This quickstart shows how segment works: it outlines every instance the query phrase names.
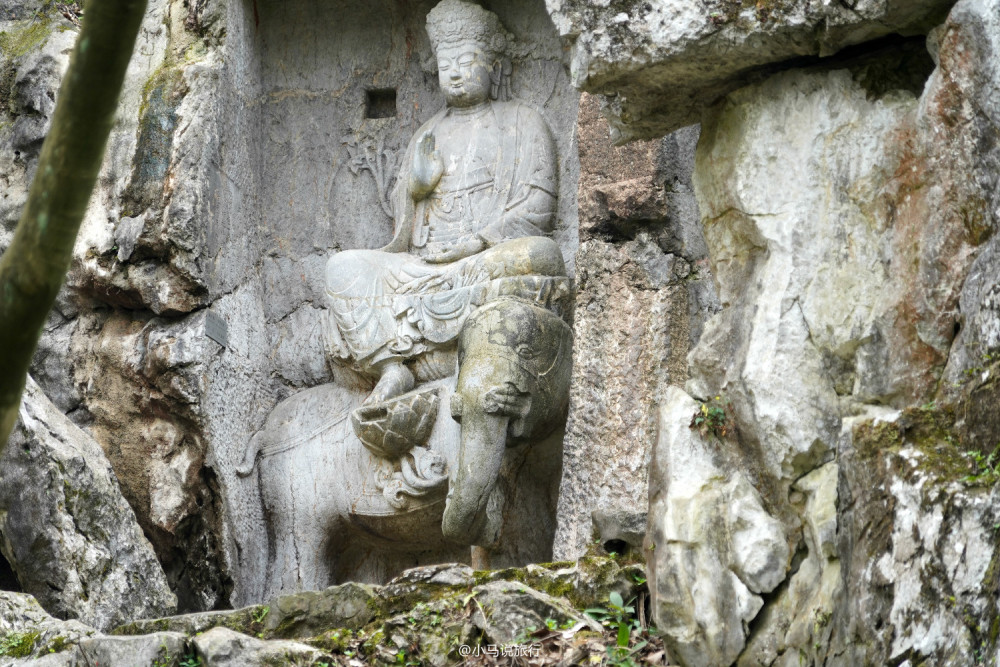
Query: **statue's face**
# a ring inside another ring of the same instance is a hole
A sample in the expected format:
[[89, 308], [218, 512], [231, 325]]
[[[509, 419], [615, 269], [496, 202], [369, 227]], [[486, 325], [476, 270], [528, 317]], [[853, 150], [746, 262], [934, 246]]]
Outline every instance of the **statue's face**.
[[490, 85], [490, 66], [481, 46], [475, 43], [465, 43], [450, 45], [440, 45], [437, 51], [439, 83], [449, 106], [457, 107], [470, 107], [484, 102], [489, 99]]

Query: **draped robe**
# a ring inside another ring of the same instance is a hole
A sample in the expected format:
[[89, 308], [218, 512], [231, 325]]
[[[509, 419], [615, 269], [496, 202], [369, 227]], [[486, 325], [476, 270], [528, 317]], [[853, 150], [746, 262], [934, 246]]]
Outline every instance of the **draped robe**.
[[[420, 128], [408, 146], [394, 192], [395, 228], [393, 240], [381, 250], [349, 250], [333, 256], [327, 266], [327, 287], [334, 323], [333, 352], [365, 372], [391, 358], [412, 359], [428, 351], [453, 344], [466, 318], [476, 307], [501, 296], [517, 296], [549, 307], [569, 294], [560, 248], [545, 236], [554, 226], [557, 196], [557, 158], [551, 133], [541, 115], [520, 101], [492, 102], [473, 110], [446, 107]], [[415, 202], [408, 187], [417, 140], [428, 131], [433, 132], [445, 170], [431, 194]], [[474, 238], [486, 247], [484, 251], [449, 263], [429, 263], [422, 258]]]

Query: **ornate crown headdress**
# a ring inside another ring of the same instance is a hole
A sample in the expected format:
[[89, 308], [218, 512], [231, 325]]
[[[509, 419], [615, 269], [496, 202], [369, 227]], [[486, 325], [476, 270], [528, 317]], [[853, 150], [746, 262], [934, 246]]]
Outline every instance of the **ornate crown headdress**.
[[506, 32], [496, 14], [476, 4], [462, 0], [443, 0], [427, 14], [427, 31], [435, 52], [440, 45], [472, 41], [483, 46], [491, 58], [499, 57], [504, 53], [507, 42]]

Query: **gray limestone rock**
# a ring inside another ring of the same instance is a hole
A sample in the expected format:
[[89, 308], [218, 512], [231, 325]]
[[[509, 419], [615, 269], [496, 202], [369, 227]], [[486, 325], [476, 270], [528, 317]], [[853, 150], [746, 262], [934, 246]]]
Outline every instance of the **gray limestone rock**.
[[575, 352], [554, 554], [559, 559], [582, 556], [591, 537], [591, 513], [596, 510], [645, 506], [647, 494], [646, 471], [655, 435], [655, 407], [669, 384], [682, 384], [687, 376], [686, 354], [700, 335], [705, 322], [719, 307], [706, 256], [705, 242], [691, 184], [698, 127], [687, 128], [656, 142], [637, 142], [613, 148], [607, 137], [608, 124], [598, 114], [595, 98], [582, 97], [578, 125], [581, 167], [579, 194], [582, 244], [577, 256], [577, 291], [574, 318]]
[[473, 622], [481, 629], [489, 643], [500, 645], [512, 644], [529, 627], [544, 628], [548, 619], [555, 619], [560, 626], [572, 621], [599, 632], [601, 625], [588, 616], [580, 614], [563, 601], [515, 582], [499, 581], [477, 586], [474, 590], [479, 606]]
[[76, 667], [80, 654], [77, 646], [80, 642], [99, 635], [97, 630], [76, 620], [63, 621], [55, 618], [44, 611], [32, 595], [2, 591], [0, 595], [0, 634], [11, 649], [10, 654], [18, 653], [23, 659], [0, 657], [0, 667], [25, 664], [38, 664], [53, 667]]
[[641, 550], [646, 532], [647, 518], [647, 512], [642, 512], [621, 508], [615, 508], [608, 510], [595, 510], [592, 514], [594, 532], [607, 551], [609, 544], [615, 546], [621, 543], [637, 551]]
[[[766, 511], [781, 523], [794, 559], [791, 573], [761, 609], [745, 608], [754, 621], [748, 645], [738, 633], [715, 643], [730, 647], [712, 659], [743, 664], [796, 664], [800, 661], [884, 664], [904, 657], [954, 665], [971, 650], [992, 653], [995, 642], [955, 623], [946, 609], [930, 603], [932, 611], [916, 612], [917, 601], [939, 599], [950, 588], [965, 590], [971, 615], [985, 628], [994, 616], [979, 599], [988, 579], [970, 564], [991, 562], [993, 545], [964, 526], [989, 519], [959, 486], [920, 477], [921, 455], [903, 456], [886, 437], [860, 444], [851, 434], [859, 415], [885, 415], [887, 406], [931, 405], [932, 399], [961, 401], [947, 428], [958, 427], [949, 443], [991, 450], [996, 440], [995, 422], [983, 408], [995, 393], [990, 355], [990, 332], [995, 325], [990, 298], [994, 267], [997, 80], [984, 75], [995, 68], [997, 3], [972, 0], [958, 3], [944, 27], [934, 32], [937, 68], [919, 41], [898, 40], [882, 51], [778, 74], [729, 95], [704, 114], [694, 177], [712, 267], [724, 309], [709, 322], [690, 356], [689, 392], [710, 407], [723, 404], [729, 445], [719, 448], [724, 475], [749, 474]], [[945, 541], [972, 556], [960, 566], [933, 548], [907, 546], [924, 525], [933, 533], [938, 522]], [[682, 636], [688, 631], [677, 621], [705, 610], [696, 596], [669, 611], [657, 610], [671, 635]], [[674, 591], [679, 579], [661, 568], [660, 539], [655, 539], [650, 578], [659, 591]], [[671, 410], [671, 438], [683, 440], [694, 411], [689, 401], [683, 410]], [[732, 568], [734, 573], [770, 572], [768, 587], [779, 577], [765, 560]], [[668, 497], [674, 467], [656, 472]], [[923, 511], [944, 513], [945, 520], [906, 518]], [[679, 658], [698, 665], [701, 646]], [[670, 513], [651, 507], [651, 527]], [[734, 607], [719, 601], [708, 606], [718, 614]], [[871, 452], [885, 448], [890, 461], [883, 463]], [[710, 495], [697, 498], [698, 506], [711, 505]], [[698, 626], [738, 628], [737, 622]]]
[[4, 21], [28, 19], [42, 11], [46, 4], [45, 0], [0, 0], [0, 20]]
[[[532, 564], [517, 572], [516, 578], [534, 590], [555, 595], [571, 590], [574, 606], [588, 608], [606, 607], [611, 593], [616, 592], [626, 601], [637, 598], [642, 587], [638, 582], [645, 579], [643, 568], [636, 564], [620, 564], [617, 558], [601, 558], [585, 557], [575, 562], [550, 563], [545, 566]], [[485, 582], [509, 580], [513, 578], [510, 569], [485, 573]]]
[[1000, 541], [996, 476], [961, 448], [952, 410], [927, 406], [900, 411], [874, 410], [845, 421], [837, 504], [844, 508], [838, 517], [837, 551], [841, 559], [842, 581], [841, 605], [827, 618], [831, 640], [823, 643], [823, 651], [848, 663], [885, 664], [905, 659], [943, 665], [966, 665], [974, 654], [988, 664], [998, 658], [997, 640], [986, 630], [1000, 623], [995, 597]]
[[354, 630], [360, 629], [374, 617], [375, 595], [373, 587], [355, 583], [348, 583], [315, 592], [305, 592], [281, 596], [269, 604], [265, 627], [280, 637], [293, 638], [314, 636], [330, 628], [348, 628]]
[[397, 613], [405, 610], [406, 604], [412, 604], [414, 599], [425, 601], [440, 592], [473, 585], [475, 581], [473, 569], [467, 565], [454, 563], [450, 564], [423, 566], [406, 570], [378, 589], [378, 595], [381, 602], [390, 612]]
[[177, 603], [150, 545], [137, 524], [134, 513], [122, 497], [119, 485], [100, 447], [47, 400], [35, 383], [29, 379], [17, 425], [2, 455], [0, 492], [2, 551], [16, 573], [23, 589], [34, 594], [55, 615], [78, 619], [102, 629], [130, 619], [160, 615], [173, 609]]
[[287, 640], [265, 641], [242, 634], [226, 628], [217, 627], [194, 637], [191, 641], [197, 655], [205, 665], [216, 667], [265, 667], [276, 664], [313, 665], [317, 661], [328, 657], [323, 652], [304, 644]]
[[785, 578], [790, 566], [791, 553], [785, 527], [765, 509], [762, 498], [732, 453], [726, 451], [730, 443], [714, 434], [701, 435], [691, 425], [693, 416], [700, 413], [700, 405], [677, 387], [670, 387], [659, 413], [658, 437], [650, 471], [650, 514], [646, 548], [653, 616], [669, 652], [684, 665], [731, 665], [745, 648], [750, 625], [765, 604], [762, 596], [774, 590]]
[[779, 63], [807, 56], [827, 56], [852, 45], [894, 34], [923, 34], [943, 19], [954, 0], [864, 0], [854, 3], [818, 2], [773, 2], [750, 4], [715, 0], [699, 3], [677, 0], [654, 2], [589, 2], [582, 0], [548, 0], [546, 6], [560, 34], [571, 44], [571, 75], [574, 85], [589, 92], [606, 94], [606, 109], [617, 141], [656, 137], [699, 120], [700, 112], [728, 93], [770, 73]]
[[186, 654], [187, 638], [184, 634], [173, 632], [157, 632], [145, 635], [128, 637], [99, 636], [81, 640], [79, 644], [79, 652], [85, 665], [113, 667], [126, 667], [132, 665], [169, 665], [182, 660]]

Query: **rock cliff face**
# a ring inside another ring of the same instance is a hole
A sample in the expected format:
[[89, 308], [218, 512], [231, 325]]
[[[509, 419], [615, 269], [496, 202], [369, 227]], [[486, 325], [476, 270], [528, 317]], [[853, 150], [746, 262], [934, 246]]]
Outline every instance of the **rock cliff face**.
[[660, 136], [676, 128], [699, 121], [701, 110], [729, 92], [807, 58], [833, 54], [845, 48], [892, 34], [922, 34], [941, 21], [954, 0], [863, 0], [852, 2], [761, 0], [753, 3], [736, 0], [709, 0], [698, 3], [675, 0], [644, 1], [640, 0], [547, 0], [546, 5], [557, 28], [571, 46], [571, 74], [574, 84], [585, 91], [606, 94], [605, 106], [617, 141]]
[[[657, 617], [675, 655], [687, 664], [886, 663], [908, 659], [963, 665], [967, 655], [991, 655], [997, 642], [988, 630], [996, 615], [984, 602], [996, 587], [990, 572], [998, 543], [989, 527], [988, 495], [967, 480], [991, 475], [993, 463], [978, 460], [996, 448], [999, 434], [988, 426], [973, 427], [992, 374], [992, 295], [1000, 270], [993, 257], [997, 216], [997, 6], [990, 2], [960, 2], [926, 42], [893, 38], [772, 76], [734, 92], [705, 110], [693, 179], [722, 311], [709, 322], [689, 358], [688, 396], [674, 390], [662, 404], [660, 437], [653, 457], [649, 545]], [[755, 510], [733, 521], [744, 500], [716, 489], [725, 479], [738, 489], [745, 474], [756, 492]], [[922, 431], [910, 424], [919, 405], [948, 426]], [[691, 454], [708, 447], [715, 472], [702, 475]], [[747, 558], [763, 565], [768, 585], [744, 571]], [[895, 428], [898, 438], [873, 442], [869, 429]]]
[[0, 549], [15, 568], [21, 587], [32, 594], [52, 612], [105, 630], [134, 618], [166, 614], [176, 609], [176, 597], [170, 590], [161, 567], [119, 489], [119, 485], [98, 444], [69, 421], [29, 378], [19, 421], [0, 462], [4, 481], [0, 491], [0, 531], [4, 537]]
[[690, 177], [699, 128], [691, 126], [657, 141], [637, 142], [617, 148], [609, 144], [607, 123], [599, 116], [597, 98], [583, 96], [577, 128], [581, 167], [578, 193], [581, 243], [577, 256], [577, 290], [574, 333], [574, 365], [559, 504], [560, 523], [555, 542], [556, 558], [579, 558], [591, 539], [592, 511], [641, 512], [646, 508], [647, 472], [656, 428], [656, 407], [670, 385], [681, 385], [687, 378], [686, 353], [698, 339], [706, 319], [719, 308]]

